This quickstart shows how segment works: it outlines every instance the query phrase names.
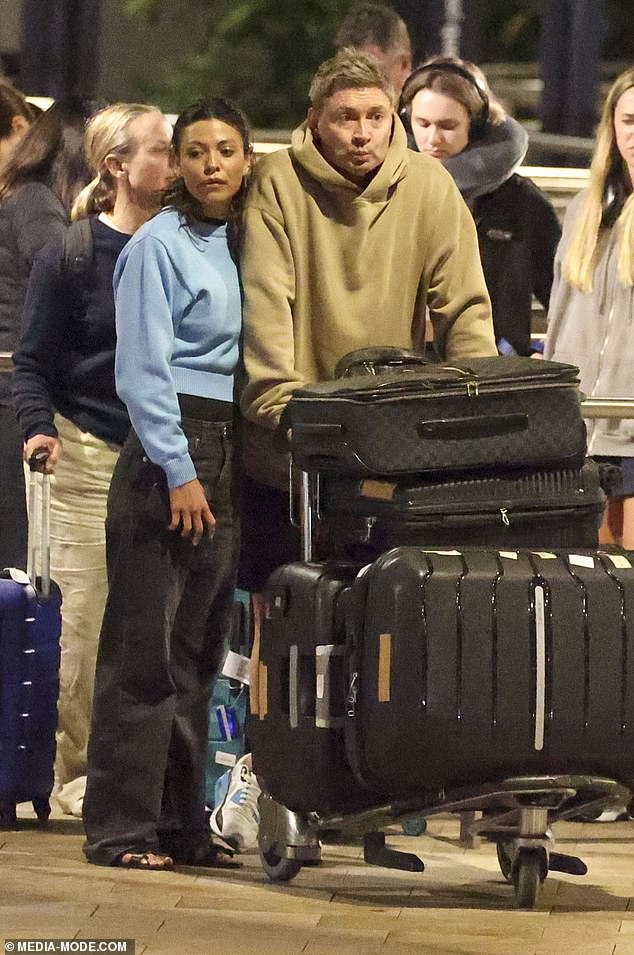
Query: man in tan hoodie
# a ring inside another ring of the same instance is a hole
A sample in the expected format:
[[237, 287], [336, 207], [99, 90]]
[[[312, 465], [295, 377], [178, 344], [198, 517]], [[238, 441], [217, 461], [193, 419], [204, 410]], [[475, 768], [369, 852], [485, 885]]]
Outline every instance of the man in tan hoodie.
[[298, 556], [287, 519], [287, 457], [273, 448], [272, 435], [292, 391], [306, 383], [332, 378], [337, 361], [348, 351], [377, 344], [419, 349], [424, 343], [426, 314], [431, 320], [435, 350], [441, 359], [451, 361], [496, 354], [489, 298], [482, 272], [474, 223], [453, 181], [442, 165], [407, 148], [406, 134], [393, 109], [394, 92], [374, 57], [346, 48], [320, 66], [312, 82], [307, 121], [293, 132], [290, 149], [274, 153], [258, 161], [246, 208], [242, 276], [244, 288], [244, 356], [247, 380], [240, 399], [244, 418], [244, 466], [247, 477], [243, 511], [244, 535], [241, 584], [257, 592], [276, 565]]

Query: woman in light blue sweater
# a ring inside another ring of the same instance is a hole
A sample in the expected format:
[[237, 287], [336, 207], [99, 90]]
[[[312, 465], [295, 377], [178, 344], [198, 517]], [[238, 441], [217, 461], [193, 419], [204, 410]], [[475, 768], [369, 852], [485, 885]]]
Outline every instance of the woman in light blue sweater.
[[223, 639], [232, 605], [237, 555], [236, 495], [232, 451], [234, 374], [238, 359], [242, 298], [234, 258], [251, 153], [249, 130], [241, 113], [221, 99], [187, 108], [176, 123], [172, 142], [177, 178], [167, 195], [165, 208], [137, 232], [119, 258], [114, 274], [117, 338], [115, 373], [117, 391], [127, 407], [133, 427], [113, 475], [106, 522], [109, 593], [100, 638], [84, 813], [86, 858], [96, 864], [162, 870], [174, 864], [231, 864], [227, 852], [211, 844], [204, 799], [208, 695], [222, 661]]

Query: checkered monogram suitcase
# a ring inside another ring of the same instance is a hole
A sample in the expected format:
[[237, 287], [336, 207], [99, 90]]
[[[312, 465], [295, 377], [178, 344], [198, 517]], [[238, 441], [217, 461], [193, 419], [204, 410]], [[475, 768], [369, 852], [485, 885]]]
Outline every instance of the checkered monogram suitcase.
[[445, 365], [414, 365], [370, 375], [365, 374], [308, 385], [295, 391], [282, 417], [283, 428], [292, 429], [292, 451], [295, 464], [303, 470], [362, 476], [471, 472], [525, 468], [548, 469], [581, 467], [585, 454], [585, 428], [581, 413], [577, 368], [569, 365], [520, 357], [472, 358], [456, 367]]

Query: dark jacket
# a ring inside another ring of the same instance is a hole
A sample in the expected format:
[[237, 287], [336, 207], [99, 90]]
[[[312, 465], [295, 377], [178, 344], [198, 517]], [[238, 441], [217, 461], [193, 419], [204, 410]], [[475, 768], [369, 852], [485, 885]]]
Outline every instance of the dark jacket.
[[[0, 351], [13, 353], [20, 338], [22, 313], [30, 271], [36, 254], [50, 239], [62, 236], [68, 223], [66, 212], [49, 187], [38, 182], [24, 184], [0, 203]], [[9, 376], [0, 376], [0, 390], [8, 395], [10, 389]]]
[[38, 433], [57, 436], [53, 415], [58, 411], [81, 429], [113, 444], [122, 445], [129, 429], [127, 410], [115, 392], [114, 363], [116, 339], [112, 277], [117, 258], [130, 237], [93, 218], [91, 222], [93, 238], [93, 257], [84, 270], [79, 271], [64, 269], [62, 238], [49, 243], [36, 257], [30, 277], [24, 309], [24, 335], [14, 354], [13, 390], [17, 415], [25, 440]]
[[492, 304], [495, 334], [498, 347], [504, 338], [519, 355], [530, 355], [531, 309], [532, 293], [547, 309], [553, 280], [553, 267], [555, 252], [562, 232], [554, 208], [545, 196], [530, 180], [514, 174], [489, 194], [480, 196], [471, 205], [477, 228], [483, 269]]

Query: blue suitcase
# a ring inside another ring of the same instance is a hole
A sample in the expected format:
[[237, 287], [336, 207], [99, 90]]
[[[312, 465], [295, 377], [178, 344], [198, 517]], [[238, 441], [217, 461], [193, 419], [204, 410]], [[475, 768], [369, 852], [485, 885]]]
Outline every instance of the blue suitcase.
[[44, 476], [42, 496], [42, 577], [35, 579], [35, 543], [38, 536], [35, 514], [35, 475], [32, 476], [29, 540], [29, 573], [12, 569], [3, 571], [0, 580], [0, 827], [12, 827], [16, 822], [16, 804], [31, 801], [39, 821], [45, 821], [50, 813], [49, 797], [53, 787], [59, 677], [61, 618], [61, 594], [57, 585], [50, 581], [48, 538], [49, 478]]

